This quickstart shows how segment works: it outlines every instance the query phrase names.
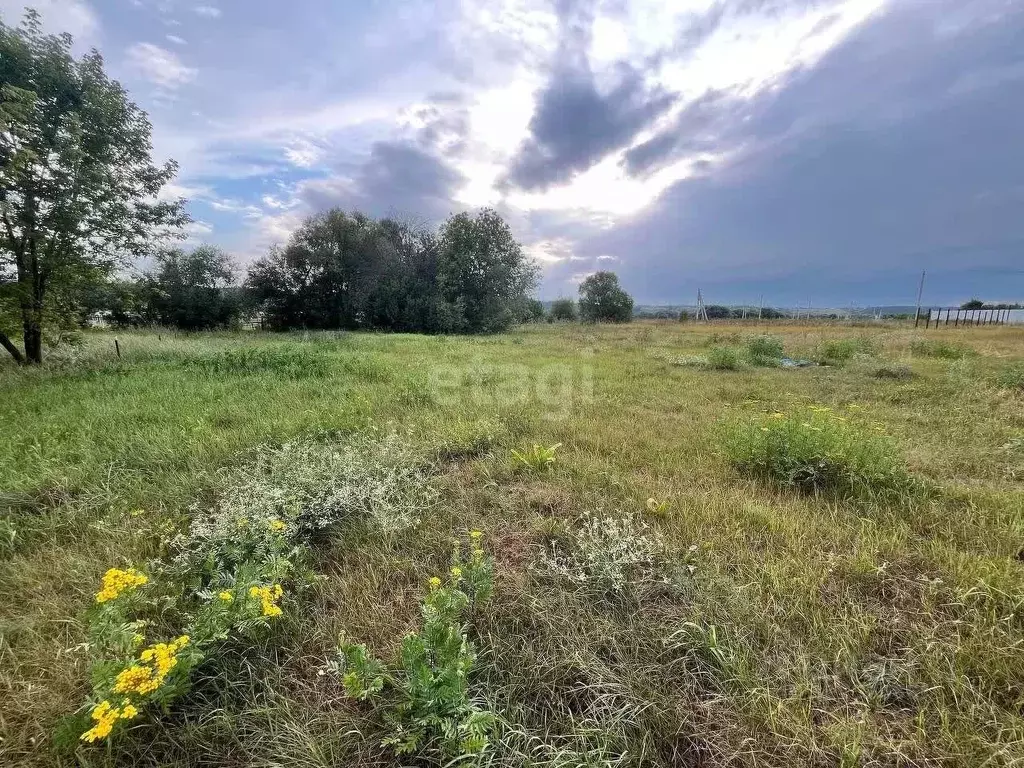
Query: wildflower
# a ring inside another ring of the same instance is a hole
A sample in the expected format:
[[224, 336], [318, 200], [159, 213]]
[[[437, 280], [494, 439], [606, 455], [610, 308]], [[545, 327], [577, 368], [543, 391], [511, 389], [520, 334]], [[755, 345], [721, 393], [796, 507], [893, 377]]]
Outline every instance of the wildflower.
[[484, 534], [478, 530], [474, 530], [469, 533], [471, 539], [475, 542], [480, 540]]
[[114, 692], [119, 693], [134, 693], [144, 695], [148, 694], [157, 689], [162, 681], [162, 677], [158, 681], [154, 676], [154, 671], [150, 666], [134, 665], [119, 673], [115, 679]]
[[431, 590], [432, 591], [440, 588], [442, 582], [439, 577], [434, 576], [428, 580], [428, 584]]
[[269, 587], [262, 587], [254, 586], [249, 589], [249, 596], [260, 599], [261, 603], [262, 612], [264, 616], [278, 616], [282, 614], [282, 609], [275, 603], [283, 594], [283, 589], [278, 583]]
[[114, 708], [108, 700], [104, 700], [94, 707], [91, 713], [91, 718], [95, 721], [95, 725], [81, 735], [81, 739], [88, 742], [93, 742], [99, 739], [106, 738], [111, 732], [116, 721], [121, 713], [118, 709]]
[[148, 582], [147, 577], [132, 567], [126, 570], [111, 568], [103, 575], [101, 589], [96, 596], [96, 601], [101, 604], [117, 598], [122, 593], [133, 589]]
[[450, 571], [453, 578], [458, 579], [462, 578], [462, 569], [458, 566], [453, 566]]
[[279, 519], [274, 519], [269, 522], [269, 528], [274, 532], [281, 532], [287, 527], [285, 523]]
[[233, 594], [229, 591], [221, 591], [218, 596], [220, 600], [227, 602], [231, 602], [234, 598]]
[[129, 702], [126, 702], [121, 709], [120, 716], [121, 719], [133, 719], [137, 716], [139, 712], [137, 708]]
[[136, 647], [142, 644], [145, 640], [145, 636], [141, 633], [137, 633], [132, 636], [131, 641], [133, 647]]
[[137, 508], [130, 511], [130, 517], [138, 517], [144, 514], [145, 510], [141, 508]]

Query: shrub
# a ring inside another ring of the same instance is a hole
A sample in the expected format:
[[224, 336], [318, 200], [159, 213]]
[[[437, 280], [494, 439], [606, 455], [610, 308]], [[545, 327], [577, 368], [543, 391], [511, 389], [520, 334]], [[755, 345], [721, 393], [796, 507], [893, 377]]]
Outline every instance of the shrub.
[[640, 518], [632, 514], [612, 515], [598, 515], [586, 513], [572, 526], [564, 528], [560, 539], [553, 540], [547, 549], [541, 551], [541, 565], [549, 571], [577, 584], [595, 587], [602, 592], [620, 592], [630, 585], [648, 583], [664, 578], [665, 564], [665, 548], [661, 536]]
[[571, 298], [560, 298], [551, 303], [550, 318], [555, 321], [575, 321], [577, 317], [576, 303]]
[[402, 643], [400, 671], [391, 672], [383, 663], [371, 656], [365, 645], [356, 645], [341, 637], [336, 660], [328, 665], [328, 670], [341, 676], [348, 695], [359, 700], [378, 700], [386, 687], [395, 690], [399, 699], [398, 703], [384, 701], [385, 717], [393, 732], [382, 741], [399, 755], [421, 752], [436, 752], [451, 760], [480, 754], [486, 749], [495, 718], [493, 714], [474, 705], [469, 696], [468, 677], [475, 660], [473, 645], [467, 638], [466, 615], [476, 605], [489, 598], [493, 585], [493, 563], [480, 546], [481, 532], [470, 533], [469, 558], [463, 558], [461, 548], [457, 545], [448, 577], [431, 577], [422, 606], [423, 627], [420, 631], [406, 635]]
[[723, 441], [724, 453], [733, 466], [743, 474], [772, 481], [805, 493], [831, 493], [843, 498], [876, 498], [891, 499], [917, 490], [917, 485], [891, 440], [884, 436], [880, 425], [875, 425], [875, 434], [869, 434], [862, 428], [851, 425], [845, 417], [834, 414], [827, 408], [814, 408], [804, 414], [787, 415], [779, 412], [764, 421], [737, 425], [728, 430]]
[[977, 355], [975, 351], [966, 346], [940, 340], [918, 339], [911, 342], [910, 349], [913, 355], [950, 360], [957, 360]]
[[842, 366], [849, 362], [857, 355], [870, 356], [878, 354], [878, 346], [876, 342], [867, 338], [845, 338], [843, 339], [832, 339], [822, 342], [817, 351], [816, 360], [822, 364]]
[[780, 338], [768, 335], [760, 335], [749, 339], [746, 344], [747, 358], [751, 364], [766, 367], [777, 366], [784, 355], [784, 344]]
[[740, 355], [734, 348], [730, 347], [717, 346], [709, 349], [706, 360], [706, 365], [709, 369], [716, 370], [739, 370], [742, 366]]

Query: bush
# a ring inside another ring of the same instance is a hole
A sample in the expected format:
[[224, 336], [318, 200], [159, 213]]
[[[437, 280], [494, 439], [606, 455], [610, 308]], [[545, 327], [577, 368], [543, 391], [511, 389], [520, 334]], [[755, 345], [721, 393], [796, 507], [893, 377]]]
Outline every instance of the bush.
[[751, 364], [766, 367], [777, 366], [784, 355], [784, 345], [782, 339], [768, 335], [761, 335], [749, 339], [746, 344], [747, 358]]
[[892, 442], [882, 434], [883, 428], [876, 424], [873, 434], [851, 425], [846, 417], [834, 414], [828, 408], [815, 408], [804, 414], [787, 415], [779, 412], [764, 421], [734, 426], [727, 431], [723, 441], [724, 454], [735, 468], [745, 475], [769, 480], [804, 493], [830, 493], [842, 498], [893, 499], [915, 491], [919, 488]]
[[740, 355], [734, 348], [717, 346], [709, 349], [706, 360], [706, 364], [709, 369], [716, 370], [739, 370], [742, 366]]
[[950, 360], [957, 360], [976, 355], [976, 352], [968, 347], [940, 340], [918, 339], [911, 342], [910, 349], [913, 355]]
[[878, 346], [875, 341], [865, 338], [845, 338], [843, 339], [832, 339], [824, 341], [819, 347], [816, 356], [816, 361], [823, 364], [841, 366], [851, 361], [857, 355], [872, 356], [878, 354]]
[[541, 553], [541, 564], [549, 571], [580, 585], [588, 585], [604, 592], [620, 592], [630, 585], [649, 583], [664, 578], [665, 560], [665, 548], [661, 537], [645, 522], [635, 515], [595, 515], [586, 512], [574, 525], [563, 529], [561, 539], [552, 541]]
[[571, 299], [567, 298], [560, 298], [551, 303], [550, 318], [555, 321], [575, 321], [577, 317], [576, 303]]

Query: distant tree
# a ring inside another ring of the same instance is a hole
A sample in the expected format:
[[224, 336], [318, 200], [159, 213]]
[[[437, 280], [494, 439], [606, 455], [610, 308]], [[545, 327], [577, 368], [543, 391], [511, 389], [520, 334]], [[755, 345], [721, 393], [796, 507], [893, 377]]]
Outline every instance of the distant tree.
[[451, 330], [465, 332], [493, 332], [507, 329], [516, 319], [515, 309], [536, 285], [539, 270], [525, 255], [520, 244], [515, 240], [507, 223], [493, 209], [485, 209], [473, 216], [465, 212], [453, 215], [441, 226], [438, 236], [438, 285]]
[[705, 308], [708, 319], [728, 319], [733, 316], [733, 312], [729, 307], [721, 305], [706, 305]]
[[981, 300], [977, 298], [973, 298], [966, 302], [961, 305], [961, 309], [966, 310], [972, 310], [981, 309], [985, 308], [985, 303]]
[[690, 312], [687, 310], [681, 310], [677, 319], [681, 322], [688, 322], [691, 318]]
[[545, 318], [546, 314], [543, 303], [537, 299], [531, 298], [526, 300], [522, 320], [524, 322], [542, 322]]
[[598, 271], [585, 279], [579, 286], [580, 300], [579, 300], [581, 319], [590, 322], [628, 322], [632, 319], [633, 299], [620, 287], [617, 275], [609, 271]]
[[75, 298], [78, 324], [85, 328], [97, 320], [119, 327], [139, 326], [147, 322], [147, 315], [150, 305], [150, 295], [144, 281], [136, 281], [118, 278], [112, 278], [107, 280], [90, 282], [81, 287]]
[[233, 289], [237, 270], [230, 256], [214, 246], [204, 245], [189, 251], [172, 248], [156, 255], [157, 268], [143, 280], [148, 306], [148, 317], [158, 323], [189, 331], [228, 327], [238, 320], [241, 309], [239, 292]]
[[[177, 170], [173, 162], [157, 168], [151, 161], [150, 125], [144, 112], [129, 100], [123, 88], [104, 73], [102, 57], [94, 50], [77, 60], [71, 54], [72, 37], [43, 35], [38, 14], [28, 11], [20, 27], [12, 28], [0, 22], [0, 288], [0, 301], [7, 305], [0, 313], [0, 342], [18, 361], [41, 362], [44, 326], [53, 315], [49, 300], [69, 296], [73, 287], [110, 273], [117, 264], [151, 252], [154, 241], [187, 221], [182, 201], [161, 202], [156, 195]], [[16, 315], [24, 342], [24, 356], [10, 340], [12, 314]]]
[[559, 298], [552, 303], [550, 313], [551, 318], [555, 321], [575, 321], [577, 318], [576, 304], [571, 298]]

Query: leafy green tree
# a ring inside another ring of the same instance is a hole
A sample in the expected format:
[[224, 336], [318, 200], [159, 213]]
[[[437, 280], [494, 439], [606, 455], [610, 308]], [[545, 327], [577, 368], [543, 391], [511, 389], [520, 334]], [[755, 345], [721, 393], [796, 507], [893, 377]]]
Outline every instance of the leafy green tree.
[[985, 308], [985, 303], [981, 300], [977, 298], [973, 298], [966, 302], [961, 305], [961, 309], [966, 310], [972, 310]]
[[453, 215], [442, 225], [438, 237], [438, 283], [447, 330], [459, 332], [494, 332], [507, 329], [517, 318], [517, 309], [537, 283], [538, 269], [525, 255], [506, 222], [493, 209], [485, 209], [473, 216], [465, 212]]
[[157, 268], [143, 281], [149, 304], [147, 315], [152, 321], [188, 331], [228, 327], [238, 320], [241, 308], [239, 292], [234, 289], [237, 268], [228, 254], [213, 246], [203, 245], [189, 251], [174, 249], [163, 251], [156, 256]]
[[523, 311], [522, 322], [542, 322], [546, 315], [543, 303], [539, 299], [531, 298], [526, 300]]
[[[95, 50], [76, 60], [71, 53], [72, 37], [43, 35], [38, 14], [29, 10], [19, 28], [0, 24], [0, 278], [2, 301], [14, 304], [24, 341], [24, 359], [6, 333], [14, 329], [0, 327], [0, 343], [18, 360], [40, 363], [49, 299], [74, 284], [97, 279], [130, 258], [150, 253], [155, 239], [187, 221], [182, 201], [159, 201], [156, 195], [177, 170], [173, 162], [157, 168], [151, 161], [151, 127], [144, 112], [131, 102], [123, 88], [104, 73], [102, 57]], [[0, 312], [0, 319], [10, 317], [10, 309]]]
[[588, 322], [628, 322], [632, 319], [633, 307], [633, 299], [620, 287], [617, 275], [609, 271], [598, 271], [585, 279], [579, 286], [580, 299], [579, 301], [581, 317]]
[[577, 312], [575, 302], [569, 298], [559, 298], [552, 303], [550, 314], [553, 321], [575, 321], [577, 318]]

